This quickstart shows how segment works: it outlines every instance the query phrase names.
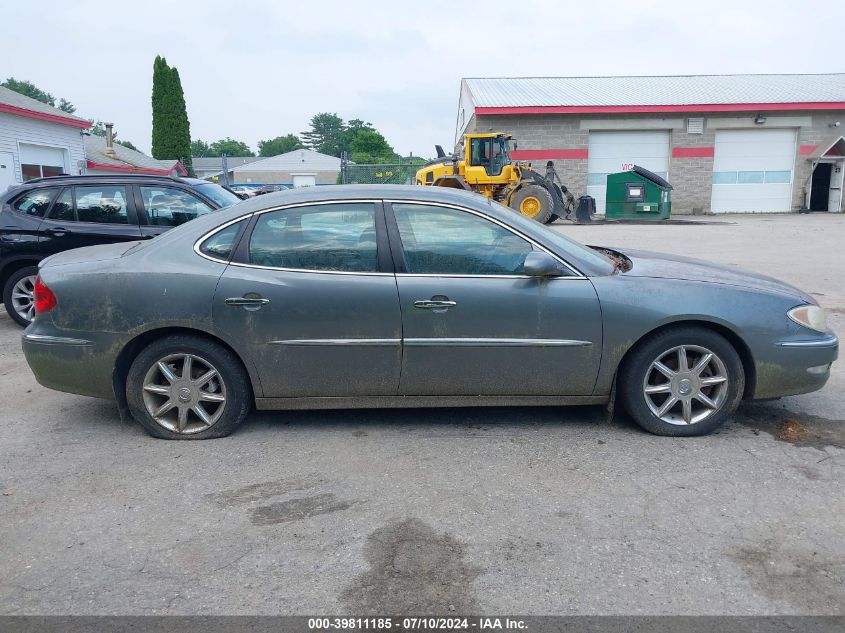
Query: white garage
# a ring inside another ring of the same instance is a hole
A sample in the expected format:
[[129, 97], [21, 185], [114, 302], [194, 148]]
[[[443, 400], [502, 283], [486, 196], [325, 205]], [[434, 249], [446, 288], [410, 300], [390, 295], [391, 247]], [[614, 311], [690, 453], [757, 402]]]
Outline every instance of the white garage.
[[640, 165], [666, 179], [669, 167], [669, 131], [596, 131], [589, 134], [587, 194], [595, 198], [598, 212], [603, 213], [605, 209], [606, 180], [607, 174], [630, 170], [633, 165]]
[[793, 171], [796, 153], [796, 129], [740, 129], [716, 131], [711, 208], [713, 212], [790, 212], [793, 181]]

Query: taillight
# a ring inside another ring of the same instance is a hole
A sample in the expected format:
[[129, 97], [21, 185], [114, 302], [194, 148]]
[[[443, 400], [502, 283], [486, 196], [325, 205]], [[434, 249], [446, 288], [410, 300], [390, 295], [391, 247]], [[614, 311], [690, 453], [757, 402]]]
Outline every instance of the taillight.
[[34, 307], [36, 313], [45, 313], [50, 311], [57, 305], [57, 301], [56, 297], [49, 287], [44, 283], [39, 275], [36, 279], [34, 289]]

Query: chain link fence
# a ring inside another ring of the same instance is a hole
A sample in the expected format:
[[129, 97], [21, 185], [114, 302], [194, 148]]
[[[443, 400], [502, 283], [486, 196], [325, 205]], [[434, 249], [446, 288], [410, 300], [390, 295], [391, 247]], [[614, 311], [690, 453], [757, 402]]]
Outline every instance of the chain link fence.
[[414, 184], [415, 173], [426, 161], [422, 159], [413, 158], [394, 163], [380, 164], [358, 164], [345, 160], [341, 160], [341, 169], [340, 180], [342, 184]]

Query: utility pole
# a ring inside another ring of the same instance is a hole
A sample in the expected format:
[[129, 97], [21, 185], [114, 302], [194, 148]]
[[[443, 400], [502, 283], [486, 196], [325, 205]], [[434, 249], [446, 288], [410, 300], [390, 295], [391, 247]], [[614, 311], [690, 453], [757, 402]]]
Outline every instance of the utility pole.
[[221, 154], [222, 163], [223, 177], [225, 186], [230, 186], [226, 156], [225, 152]]

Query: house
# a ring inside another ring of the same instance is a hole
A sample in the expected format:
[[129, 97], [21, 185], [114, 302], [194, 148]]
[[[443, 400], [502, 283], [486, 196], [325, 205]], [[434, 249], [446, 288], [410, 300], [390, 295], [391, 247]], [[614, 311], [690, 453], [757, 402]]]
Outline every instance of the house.
[[[224, 168], [222, 157], [192, 157], [192, 166], [197, 178], [205, 179], [213, 175], [221, 175]], [[263, 160], [263, 157], [225, 157], [225, 163], [227, 169], [230, 173], [233, 168], [253, 162]]]
[[[282, 184], [295, 187], [334, 184], [338, 182], [341, 162], [339, 158], [307, 149], [300, 149], [271, 157], [263, 158], [232, 167], [229, 163], [229, 181], [230, 185], [243, 184]], [[206, 179], [222, 178], [222, 170], [210, 175]], [[240, 159], [227, 159], [227, 161]]]
[[187, 169], [176, 159], [162, 160], [152, 158], [138, 151], [127, 148], [113, 141], [111, 124], [106, 124], [106, 137], [90, 135], [85, 138], [84, 144], [86, 156], [87, 174], [140, 174], [182, 176], [188, 176]]
[[547, 161], [552, 161], [560, 178], [576, 196], [587, 194], [595, 197], [598, 211], [604, 211], [606, 175], [640, 165], [666, 178], [674, 187], [672, 212], [786, 212], [802, 208], [842, 212], [842, 192], [845, 163], [841, 125], [845, 125], [845, 74], [795, 74], [791, 75], [753, 75], [511, 78], [468, 78], [461, 80], [456, 143], [465, 131], [502, 131], [512, 134], [518, 145], [511, 158], [531, 161], [543, 172]]
[[64, 174], [83, 174], [86, 167], [83, 134], [91, 126], [91, 122], [0, 86], [0, 193], [10, 186], [37, 177]]

